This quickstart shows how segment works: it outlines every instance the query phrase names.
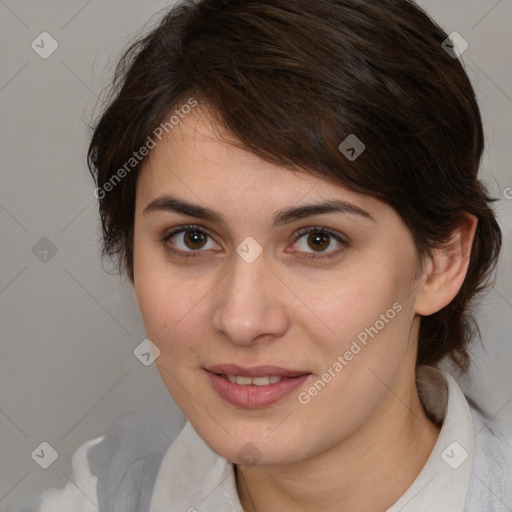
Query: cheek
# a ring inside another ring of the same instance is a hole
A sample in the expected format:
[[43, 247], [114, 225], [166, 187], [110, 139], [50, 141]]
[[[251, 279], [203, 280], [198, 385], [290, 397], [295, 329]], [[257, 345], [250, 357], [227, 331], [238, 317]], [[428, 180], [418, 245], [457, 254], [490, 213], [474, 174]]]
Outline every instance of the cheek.
[[[384, 272], [382, 268], [372, 272], [368, 270], [339, 282], [343, 284], [326, 291], [330, 299], [319, 304], [323, 319], [330, 328], [330, 335], [317, 339], [323, 352], [321, 373], [327, 372], [331, 375], [333, 384], [329, 384], [330, 390], [340, 398], [339, 406], [343, 409], [343, 403], [350, 408], [354, 403], [348, 397], [359, 397], [355, 403], [370, 403], [376, 387], [380, 389], [382, 385], [376, 376], [371, 374], [371, 369], [386, 382], [392, 381], [400, 365], [404, 360], [408, 346], [409, 332], [413, 318], [412, 298], [409, 287], [410, 283], [409, 277], [405, 274]], [[333, 398], [328, 391], [323, 397], [328, 401]]]
[[156, 261], [149, 258], [140, 257], [135, 272], [135, 278], [134, 282], [136, 298], [144, 323], [148, 338], [160, 349], [162, 355], [173, 355], [168, 359], [174, 365], [185, 356], [189, 357], [196, 349], [196, 345], [204, 338], [205, 326], [210, 326], [210, 321], [206, 316], [206, 306], [208, 290], [211, 286], [206, 279], [198, 280], [186, 278], [168, 265], [164, 267]]
[[341, 432], [348, 436], [356, 427], [364, 422], [386, 397], [398, 374], [407, 354], [409, 326], [412, 318], [410, 304], [404, 301], [403, 287], [397, 285], [393, 279], [380, 280], [378, 287], [369, 279], [345, 280], [344, 285], [328, 292], [331, 300], [321, 303], [322, 318], [334, 333], [320, 337], [309, 326], [309, 339], [315, 340], [314, 355], [319, 356], [315, 381], [298, 396], [302, 415], [313, 424], [328, 414], [329, 420], [323, 427], [326, 440], [339, 438]]
[[379, 270], [371, 272], [371, 267], [367, 267], [364, 272], [355, 273], [334, 279], [325, 286], [317, 288], [315, 292], [309, 295], [309, 301], [323, 326], [322, 331], [326, 334], [322, 337], [324, 348], [329, 352], [343, 352], [350, 349], [352, 341], [358, 341], [364, 347], [369, 340], [380, 338], [387, 338], [391, 330], [395, 335], [404, 321], [404, 298], [407, 292], [406, 279], [395, 276], [391, 273]]

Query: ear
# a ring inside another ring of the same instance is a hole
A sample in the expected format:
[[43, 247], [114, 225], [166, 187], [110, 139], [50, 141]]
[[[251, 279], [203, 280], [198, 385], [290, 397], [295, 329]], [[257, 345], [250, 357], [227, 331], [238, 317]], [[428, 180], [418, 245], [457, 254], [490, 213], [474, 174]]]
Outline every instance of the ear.
[[466, 276], [469, 265], [472, 246], [478, 221], [477, 217], [470, 214], [465, 213], [448, 244], [441, 248], [434, 250], [433, 257], [426, 262], [423, 280], [415, 302], [415, 313], [424, 316], [432, 315], [446, 306], [452, 301], [459, 291]]

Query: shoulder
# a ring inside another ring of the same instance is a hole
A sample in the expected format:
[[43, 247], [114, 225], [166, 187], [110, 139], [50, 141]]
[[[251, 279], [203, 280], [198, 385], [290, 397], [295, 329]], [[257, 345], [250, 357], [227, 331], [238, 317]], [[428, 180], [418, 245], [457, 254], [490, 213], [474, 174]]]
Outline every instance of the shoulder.
[[101, 436], [83, 443], [75, 452], [72, 458], [72, 466], [74, 478], [74, 482], [68, 482], [63, 489], [48, 489], [43, 492], [40, 497], [40, 505], [39, 512], [68, 512], [72, 510], [76, 512], [97, 512], [98, 508], [97, 485], [97, 477], [91, 473], [90, 467], [87, 456], [90, 448], [102, 442], [105, 436]]
[[[162, 410], [152, 407], [123, 414], [113, 420], [104, 434], [83, 444], [77, 449], [72, 458], [74, 479], [61, 489], [47, 489], [40, 496], [40, 512], [95, 512], [99, 510], [122, 510], [126, 512], [144, 510], [139, 507], [150, 503], [153, 488], [163, 456], [182, 428], [184, 421], [176, 416], [171, 410]], [[123, 507], [118, 508], [121, 502]]]
[[491, 419], [486, 417], [475, 405], [470, 403], [474, 426], [474, 451], [471, 478], [468, 490], [465, 512], [509, 512], [512, 501], [512, 432], [506, 433], [493, 430], [491, 426]]
[[161, 512], [201, 510], [208, 511], [243, 512], [239, 500], [235, 481], [234, 464], [216, 453], [199, 435], [189, 421], [185, 426], [177, 438], [170, 446], [162, 462], [155, 485], [151, 512]]

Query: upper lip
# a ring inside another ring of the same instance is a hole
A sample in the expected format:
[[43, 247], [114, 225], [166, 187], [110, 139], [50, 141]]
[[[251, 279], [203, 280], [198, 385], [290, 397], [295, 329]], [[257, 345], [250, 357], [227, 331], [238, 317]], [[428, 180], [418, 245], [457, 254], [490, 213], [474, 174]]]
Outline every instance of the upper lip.
[[253, 378], [267, 376], [294, 377], [308, 374], [311, 373], [298, 370], [291, 370], [280, 367], [269, 365], [263, 365], [246, 368], [233, 364], [221, 364], [207, 367], [206, 370], [220, 375], [228, 375], [249, 377]]

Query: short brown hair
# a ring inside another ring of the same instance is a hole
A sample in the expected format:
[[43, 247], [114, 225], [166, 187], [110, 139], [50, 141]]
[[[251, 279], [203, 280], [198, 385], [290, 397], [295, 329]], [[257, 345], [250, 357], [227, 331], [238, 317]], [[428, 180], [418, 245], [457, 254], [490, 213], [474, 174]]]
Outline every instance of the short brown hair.
[[[270, 162], [331, 178], [353, 190], [379, 198], [395, 209], [411, 231], [420, 257], [447, 242], [465, 211], [478, 217], [478, 224], [466, 279], [454, 300], [439, 312], [421, 319], [417, 364], [435, 364], [448, 355], [463, 371], [469, 367], [468, 344], [479, 331], [472, 308], [475, 295], [488, 286], [501, 248], [501, 233], [486, 190], [477, 175], [484, 144], [481, 117], [473, 89], [460, 60], [446, 52], [442, 44], [448, 35], [412, 1], [398, 0], [188, 0], [170, 9], [150, 33], [136, 41], [124, 54], [117, 67], [107, 107], [95, 125], [88, 153], [89, 168], [101, 193], [99, 205], [102, 226], [103, 254], [116, 257], [120, 272], [124, 268], [133, 283], [133, 237], [135, 192], [139, 162], [112, 187], [112, 178], [132, 156], [135, 149], [142, 147], [172, 112], [193, 97], [217, 114], [219, 123], [239, 140], [239, 145]], [[365, 151], [355, 160], [348, 159], [338, 147], [352, 133], [365, 144]]]

